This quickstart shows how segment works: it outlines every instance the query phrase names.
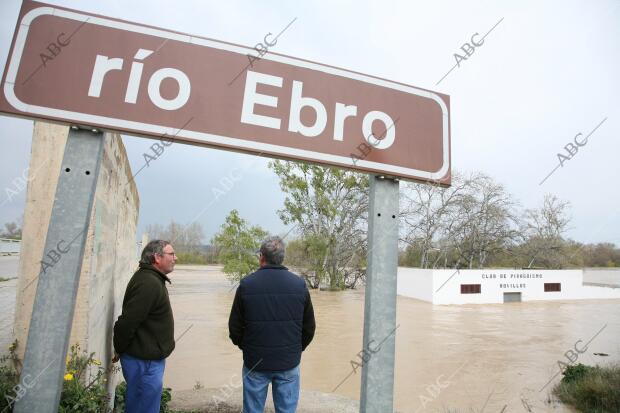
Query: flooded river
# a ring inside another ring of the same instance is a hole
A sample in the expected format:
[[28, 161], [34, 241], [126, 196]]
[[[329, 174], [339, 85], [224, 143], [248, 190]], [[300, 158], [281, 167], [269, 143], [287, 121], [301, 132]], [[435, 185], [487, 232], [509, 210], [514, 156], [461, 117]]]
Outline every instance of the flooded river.
[[[556, 403], [547, 403], [551, 388], [560, 378], [558, 362], [570, 363], [564, 353], [585, 364], [620, 362], [620, 300], [603, 300], [451, 306], [439, 306], [405, 297], [398, 297], [397, 312], [395, 392], [395, 408], [401, 412], [572, 412], [568, 408]], [[180, 267], [170, 275], [173, 282], [169, 289], [175, 317], [176, 350], [168, 360], [165, 376], [165, 385], [177, 390], [190, 389], [198, 383], [203, 386], [217, 388], [238, 380], [242, 362], [241, 352], [228, 339], [227, 321], [235, 290], [216, 267]], [[311, 291], [317, 322], [317, 330], [314, 340], [302, 357], [302, 389], [330, 393], [352, 370], [351, 361], [362, 348], [364, 290], [339, 292]], [[361, 370], [357, 370], [336, 389], [336, 394], [359, 400]], [[582, 351], [588, 342], [587, 350], [577, 354], [575, 347]], [[592, 353], [605, 353], [610, 356], [597, 356]]]

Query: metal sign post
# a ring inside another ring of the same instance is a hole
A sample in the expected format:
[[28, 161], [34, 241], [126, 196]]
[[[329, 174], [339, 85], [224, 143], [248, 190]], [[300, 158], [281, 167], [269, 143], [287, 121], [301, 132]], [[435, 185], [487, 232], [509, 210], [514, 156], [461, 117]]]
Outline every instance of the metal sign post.
[[71, 128], [68, 135], [46, 239], [26, 347], [24, 362], [19, 384], [23, 390], [21, 397], [17, 398], [14, 411], [18, 413], [38, 413], [57, 412], [62, 388], [66, 354], [69, 342], [81, 268], [104, 144], [103, 134], [95, 130], [80, 130]]
[[384, 413], [393, 412], [393, 402], [396, 316], [398, 237], [398, 229], [399, 185], [398, 181], [380, 176], [371, 176], [370, 187], [368, 245], [368, 263], [365, 296], [363, 351], [365, 357], [362, 370], [360, 413]]

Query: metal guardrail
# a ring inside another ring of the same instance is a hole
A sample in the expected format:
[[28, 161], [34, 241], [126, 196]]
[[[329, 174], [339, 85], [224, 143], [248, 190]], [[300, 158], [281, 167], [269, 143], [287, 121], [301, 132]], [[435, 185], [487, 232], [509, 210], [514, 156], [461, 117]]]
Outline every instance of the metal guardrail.
[[21, 248], [21, 240], [10, 239], [4, 238], [0, 238], [0, 255], [19, 255]]

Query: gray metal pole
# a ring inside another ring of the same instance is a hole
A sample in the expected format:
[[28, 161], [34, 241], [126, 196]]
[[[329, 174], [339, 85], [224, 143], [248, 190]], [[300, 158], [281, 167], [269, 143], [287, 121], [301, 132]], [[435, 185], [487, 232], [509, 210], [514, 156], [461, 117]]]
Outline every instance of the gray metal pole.
[[19, 413], [57, 413], [62, 388], [66, 354], [69, 342], [81, 267], [104, 143], [103, 134], [94, 130], [80, 130], [71, 128], [69, 132], [61, 168], [45, 244], [29, 331], [20, 383], [22, 394], [17, 397], [14, 412]]
[[394, 368], [396, 323], [396, 300], [398, 244], [398, 228], [399, 182], [379, 176], [370, 176], [370, 182], [368, 249], [368, 263], [365, 296], [365, 304], [363, 348], [366, 358], [362, 368], [362, 375], [360, 409], [360, 413], [393, 413]]

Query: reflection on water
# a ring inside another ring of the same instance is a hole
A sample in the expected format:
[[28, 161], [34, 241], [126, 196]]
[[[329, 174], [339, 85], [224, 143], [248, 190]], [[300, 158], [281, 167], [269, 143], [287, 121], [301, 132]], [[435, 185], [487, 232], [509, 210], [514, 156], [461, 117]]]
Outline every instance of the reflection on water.
[[[545, 403], [552, 387], [562, 376], [558, 374], [546, 388], [540, 390], [559, 370], [558, 361], [569, 363], [564, 354], [576, 346], [580, 349], [601, 330], [577, 361], [586, 364], [620, 362], [620, 300], [603, 300], [451, 306], [436, 306], [410, 298], [398, 297], [396, 343], [395, 408], [402, 412], [444, 412], [457, 409], [461, 412], [500, 412], [506, 406], [505, 412], [572, 412], [562, 405]], [[192, 388], [197, 382], [206, 387], [237, 386], [242, 361], [241, 352], [229, 340], [227, 327], [228, 315], [235, 291], [215, 267], [204, 267], [206, 271], [178, 269], [170, 275], [174, 283], [169, 289], [174, 312], [176, 336], [194, 325], [178, 342], [175, 351], [168, 360], [165, 375], [165, 385], [179, 390]], [[364, 291], [339, 292], [312, 291], [312, 296], [317, 322], [316, 337], [302, 357], [302, 389], [330, 392], [352, 371], [351, 360], [358, 361], [356, 355], [362, 348]], [[359, 399], [361, 369], [337, 388], [336, 393], [354, 399]], [[594, 356], [595, 352], [608, 353], [609, 357]]]

